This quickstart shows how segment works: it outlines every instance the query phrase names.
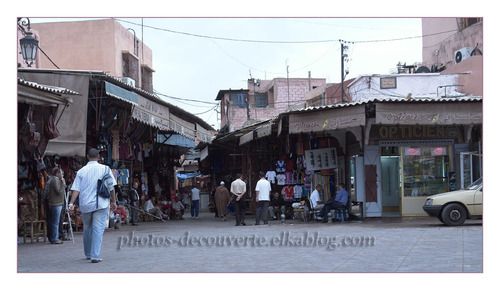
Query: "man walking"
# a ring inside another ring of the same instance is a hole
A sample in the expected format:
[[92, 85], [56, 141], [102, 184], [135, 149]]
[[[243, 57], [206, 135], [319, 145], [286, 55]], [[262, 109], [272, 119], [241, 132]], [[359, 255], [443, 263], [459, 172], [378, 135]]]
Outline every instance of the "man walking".
[[191, 218], [195, 218], [198, 219], [199, 211], [200, 194], [200, 190], [197, 188], [199, 187], [197, 183], [192, 189], [191, 192], [192, 207], [191, 205]]
[[270, 199], [271, 186], [269, 181], [265, 177], [265, 173], [261, 171], [259, 174], [260, 180], [257, 182], [255, 190], [256, 192], [256, 200], [257, 204], [256, 209], [256, 221], [255, 226], [260, 224], [261, 215], [265, 226], [268, 224], [268, 210]]
[[59, 233], [59, 226], [61, 218], [61, 214], [64, 203], [66, 184], [63, 178], [62, 179], [62, 174], [59, 168], [56, 167], [52, 169], [52, 175], [53, 177], [50, 183], [48, 198], [50, 211], [50, 223], [49, 225], [51, 230], [50, 232], [49, 241], [53, 244], [62, 244], [62, 236], [60, 240]]
[[245, 226], [245, 213], [246, 205], [245, 201], [244, 196], [246, 192], [246, 184], [243, 180], [242, 174], [238, 173], [235, 180], [231, 183], [231, 187], [230, 189], [232, 196], [232, 201], [234, 205], [235, 211], [236, 227], [241, 225]]
[[[72, 192], [72, 196], [69, 205], [69, 209], [72, 213], [74, 209], [74, 203], [79, 196], [79, 205], [84, 228], [83, 238], [84, 248], [84, 253], [87, 259], [93, 263], [97, 263], [102, 261], [100, 254], [103, 236], [105, 228], [107, 214], [110, 208], [116, 210], [116, 197], [113, 189], [110, 198], [104, 198], [97, 195], [97, 183], [103, 176], [106, 172], [106, 166], [98, 163], [99, 153], [97, 149], [93, 148], [88, 151], [87, 156], [89, 161], [86, 166], [80, 169], [77, 173], [71, 188]], [[116, 185], [116, 181], [113, 176], [113, 185]]]

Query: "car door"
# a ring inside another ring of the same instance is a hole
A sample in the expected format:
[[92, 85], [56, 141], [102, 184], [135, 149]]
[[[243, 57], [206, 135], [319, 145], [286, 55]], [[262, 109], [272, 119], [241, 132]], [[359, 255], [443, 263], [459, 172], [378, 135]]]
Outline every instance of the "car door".
[[474, 198], [474, 202], [472, 207], [474, 211], [473, 215], [482, 215], [483, 209], [482, 186], [477, 190], [475, 191]]

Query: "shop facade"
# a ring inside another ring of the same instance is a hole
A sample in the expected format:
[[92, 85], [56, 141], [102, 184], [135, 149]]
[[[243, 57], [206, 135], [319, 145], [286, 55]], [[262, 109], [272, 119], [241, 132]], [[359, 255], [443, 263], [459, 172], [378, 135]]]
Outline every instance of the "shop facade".
[[[425, 215], [422, 206], [427, 196], [461, 188], [468, 185], [481, 176], [482, 136], [482, 97], [462, 98], [408, 100], [378, 99], [352, 103], [300, 109], [283, 113], [264, 124], [246, 127], [217, 139], [234, 150], [225, 158], [238, 158], [239, 162], [232, 163], [240, 165], [236, 170], [248, 174], [249, 190], [253, 191], [260, 170], [280, 177], [273, 186], [273, 192], [279, 191], [292, 202], [306, 199], [317, 184], [322, 184], [324, 188], [324, 200], [333, 197], [339, 183], [344, 183], [350, 192], [351, 214], [364, 217], [399, 216], [414, 216]], [[301, 194], [294, 195], [295, 187]]]
[[118, 200], [123, 201], [128, 199], [128, 192], [134, 181], [139, 182], [139, 190], [143, 202], [152, 197], [156, 197], [156, 202], [166, 204], [175, 198], [178, 188], [176, 168], [182, 155], [195, 146], [198, 125], [201, 138], [212, 128], [197, 117], [146, 92], [127, 85], [117, 79], [102, 72], [81, 71], [29, 70], [20, 70], [22, 75], [31, 80], [43, 80], [50, 85], [63, 84], [70, 88], [79, 87], [82, 94], [74, 98], [72, 105], [65, 108], [65, 114], [61, 118], [59, 128], [62, 137], [50, 141], [45, 156], [52, 166], [59, 166], [65, 174], [68, 184], [71, 183], [77, 171], [84, 165], [87, 150], [93, 147], [100, 151], [100, 163], [110, 166], [118, 183], [117, 190]]

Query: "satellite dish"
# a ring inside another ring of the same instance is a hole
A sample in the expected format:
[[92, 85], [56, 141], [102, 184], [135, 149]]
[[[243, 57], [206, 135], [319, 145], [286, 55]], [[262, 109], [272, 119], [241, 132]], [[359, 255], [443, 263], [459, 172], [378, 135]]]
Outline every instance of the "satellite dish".
[[428, 67], [424, 66], [421, 66], [417, 68], [416, 73], [430, 73], [431, 71]]

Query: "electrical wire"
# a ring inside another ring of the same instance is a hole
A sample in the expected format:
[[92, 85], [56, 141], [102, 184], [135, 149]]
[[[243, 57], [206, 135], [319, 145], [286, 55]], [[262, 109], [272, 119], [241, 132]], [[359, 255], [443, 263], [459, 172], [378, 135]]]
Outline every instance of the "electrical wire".
[[[456, 29], [424, 35], [396, 38], [389, 39], [369, 40], [364, 40], [350, 41], [339, 39], [312, 40], [298, 41], [289, 41], [267, 40], [243, 39], [220, 37], [177, 31], [169, 29], [156, 27], [147, 25], [142, 25], [142, 27], [178, 34], [195, 37], [201, 38], [221, 40], [227, 41], [242, 42], [260, 43], [279, 44], [303, 44], [322, 43], [333, 42], [352, 43], [350, 44], [359, 43], [367, 43], [388, 42], [406, 40], [438, 35], [446, 33], [455, 32], [459, 30]], [[116, 18], [111, 18], [117, 21], [139, 26], [141, 26], [141, 24], [134, 23], [134, 22]]]

